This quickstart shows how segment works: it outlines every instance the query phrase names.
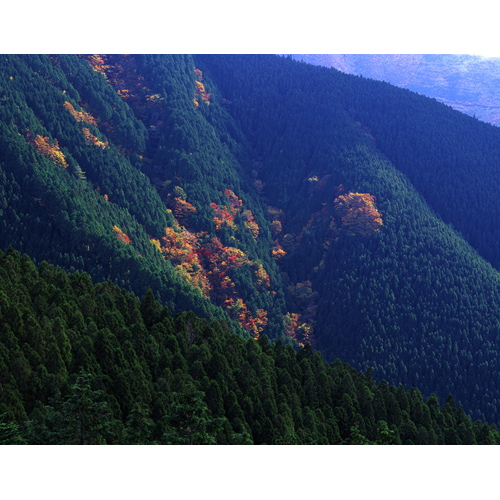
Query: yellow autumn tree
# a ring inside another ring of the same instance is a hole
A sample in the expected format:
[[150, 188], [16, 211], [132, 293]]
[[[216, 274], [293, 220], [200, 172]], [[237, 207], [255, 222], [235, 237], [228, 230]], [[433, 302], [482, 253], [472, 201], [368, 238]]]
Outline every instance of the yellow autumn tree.
[[37, 151], [52, 161], [56, 165], [64, 169], [66, 169], [68, 165], [64, 155], [60, 149], [57, 139], [51, 140], [47, 137], [44, 137], [40, 135], [33, 137], [28, 133], [28, 142], [34, 146]]

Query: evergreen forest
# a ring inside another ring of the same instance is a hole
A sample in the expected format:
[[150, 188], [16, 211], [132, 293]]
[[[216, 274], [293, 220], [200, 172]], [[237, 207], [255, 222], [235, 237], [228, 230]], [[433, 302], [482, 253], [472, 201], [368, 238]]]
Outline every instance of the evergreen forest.
[[500, 417], [500, 203], [500, 130], [431, 99], [385, 83], [273, 55], [29, 55], [0, 55], [0, 413], [0, 443], [13, 444], [498, 444]]
[[419, 389], [374, 382], [371, 369], [362, 374], [339, 360], [329, 364], [308, 345], [297, 352], [280, 340], [272, 344], [264, 333], [257, 341], [230, 332], [224, 321], [209, 322], [187, 311], [174, 315], [157, 301], [150, 288], [141, 300], [109, 281], [94, 285], [87, 272], [68, 274], [62, 269], [43, 262], [38, 270], [29, 257], [11, 249], [0, 255], [0, 319], [2, 323], [0, 360], [2, 392], [0, 407], [0, 444], [238, 444], [500, 444], [500, 435], [495, 425], [471, 420], [449, 394], [441, 408], [437, 396], [432, 393], [425, 401]]

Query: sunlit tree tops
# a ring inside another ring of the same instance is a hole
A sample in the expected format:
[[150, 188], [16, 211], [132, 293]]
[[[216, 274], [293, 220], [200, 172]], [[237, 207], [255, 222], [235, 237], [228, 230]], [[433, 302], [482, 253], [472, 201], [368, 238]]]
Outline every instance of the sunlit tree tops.
[[210, 104], [210, 99], [211, 95], [206, 92], [204, 84], [202, 82], [203, 78], [203, 74], [201, 70], [197, 69], [194, 70], [196, 77], [195, 86], [196, 84], [195, 92], [195, 96], [193, 100], [196, 107], [200, 106], [199, 105], [199, 99], [200, 99], [207, 104]]
[[85, 111], [77, 111], [72, 104], [67, 100], [64, 104], [64, 108], [69, 111], [70, 114], [79, 122], [83, 122], [97, 126], [96, 120], [94, 118], [91, 114]]
[[28, 131], [27, 136], [28, 142], [40, 153], [52, 161], [56, 165], [65, 169], [66, 169], [68, 165], [65, 157], [63, 153], [60, 149], [57, 139], [51, 139], [40, 135], [32, 136]]
[[89, 144], [97, 146], [103, 148], [103, 149], [109, 146], [109, 142], [107, 141], [102, 141], [92, 134], [88, 128], [84, 127], [82, 130], [88, 143]]
[[375, 232], [380, 231], [383, 224], [381, 215], [375, 207], [376, 197], [367, 193], [359, 193], [355, 192], [342, 195], [335, 199], [335, 213], [340, 218], [341, 228], [351, 235], [369, 236]]

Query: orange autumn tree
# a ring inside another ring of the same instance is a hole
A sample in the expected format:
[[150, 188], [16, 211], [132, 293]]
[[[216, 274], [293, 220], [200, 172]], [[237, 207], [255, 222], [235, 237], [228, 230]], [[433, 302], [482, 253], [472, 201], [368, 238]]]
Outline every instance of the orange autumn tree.
[[215, 203], [211, 203], [210, 206], [214, 210], [215, 214], [213, 220], [216, 230], [221, 230], [222, 227], [225, 226], [229, 227], [236, 231], [237, 227], [235, 223], [233, 217], [229, 211], [225, 206], [221, 207]]
[[244, 252], [234, 247], [224, 247], [217, 237], [213, 237], [199, 250], [199, 255], [202, 260], [202, 264], [207, 270], [212, 282], [214, 291], [221, 294], [216, 300], [220, 303], [224, 301], [227, 294], [227, 290], [234, 287], [234, 285], [230, 285], [230, 281], [227, 274], [230, 269], [236, 269], [251, 263]]
[[97, 137], [92, 134], [88, 128], [84, 127], [82, 130], [85, 136], [88, 143], [102, 148], [104, 149], [105, 148], [109, 145], [108, 141], [104, 142], [100, 141]]
[[72, 116], [79, 122], [83, 122], [97, 126], [97, 124], [93, 116], [90, 114], [84, 111], [77, 111], [74, 107], [70, 102], [66, 101], [63, 105], [65, 109], [69, 111]]
[[228, 313], [231, 318], [239, 322], [242, 327], [257, 338], [267, 324], [267, 311], [259, 308], [253, 315], [239, 295], [235, 284], [228, 274], [233, 269], [237, 269], [245, 265], [256, 266], [256, 287], [269, 286], [269, 277], [260, 263], [255, 263], [248, 259], [244, 252], [236, 248], [223, 246], [218, 238], [214, 237], [201, 248], [199, 254], [202, 264], [206, 270], [212, 286], [212, 292], [211, 297], [215, 303], [222, 306]]
[[263, 267], [261, 263], [257, 263], [256, 266], [255, 274], [256, 278], [255, 284], [257, 289], [259, 289], [263, 287], [268, 288], [269, 288], [270, 284], [270, 279], [268, 274]]
[[273, 243], [272, 255], [275, 260], [279, 259], [285, 256], [287, 254], [286, 253], [283, 248], [276, 239]]
[[286, 335], [296, 341], [297, 341], [296, 336], [296, 332], [298, 327], [299, 315], [298, 313], [288, 313], [283, 317], [283, 321], [285, 329], [285, 335]]
[[255, 240], [257, 239], [259, 232], [259, 227], [255, 221], [255, 220], [251, 211], [252, 210], [245, 210], [242, 212], [242, 216], [245, 221], [245, 227], [250, 230]]
[[33, 137], [28, 132], [27, 137], [30, 144], [34, 146], [37, 151], [52, 161], [56, 165], [64, 169], [66, 169], [68, 165], [64, 155], [60, 149], [58, 143], [57, 139], [51, 140], [47, 137], [44, 137], [40, 135]]
[[351, 235], [369, 236], [376, 232], [380, 231], [383, 224], [382, 217], [375, 206], [376, 198], [368, 193], [351, 193], [341, 195], [334, 200], [334, 207], [335, 213], [340, 220], [341, 228]]
[[193, 100], [195, 105], [198, 107], [199, 103], [198, 99], [201, 98], [201, 100], [207, 104], [210, 104], [210, 100], [211, 94], [207, 93], [203, 83], [202, 82], [203, 78], [203, 74], [201, 70], [195, 68], [194, 71], [196, 75], [195, 86], [196, 84], [195, 91], [195, 96]]
[[243, 203], [233, 191], [226, 188], [224, 192], [227, 197], [229, 202], [229, 209], [224, 206], [222, 207], [215, 203], [210, 204], [216, 215], [213, 219], [217, 231], [219, 230], [224, 226], [230, 227], [234, 230], [237, 230], [237, 226], [234, 222], [234, 216], [241, 211], [242, 218], [243, 218], [245, 227], [249, 229], [255, 239], [257, 239], [259, 232], [259, 227], [255, 221], [254, 217], [251, 210], [243, 210]]
[[267, 324], [268, 321], [267, 316], [267, 312], [263, 309], [257, 309], [255, 315], [252, 315], [247, 306], [240, 297], [236, 299], [230, 298], [225, 301], [223, 305], [231, 318], [236, 320], [240, 323], [242, 327], [252, 335], [254, 339], [258, 339], [261, 333]]
[[86, 57], [90, 65], [93, 69], [95, 71], [101, 73], [107, 80], [106, 70], [105, 72], [106, 65], [104, 60], [102, 56], [97, 54], [93, 55], [90, 55]]
[[243, 206], [243, 202], [235, 194], [232, 190], [226, 188], [224, 192], [227, 197], [229, 201], [231, 213], [233, 214], [233, 216], [241, 210]]
[[173, 212], [175, 216], [181, 224], [186, 225], [189, 223], [191, 216], [195, 214], [197, 210], [193, 205], [179, 197], [175, 197], [173, 204]]
[[314, 321], [309, 320], [305, 322], [298, 313], [287, 313], [283, 318], [283, 322], [285, 329], [285, 335], [289, 337], [297, 343], [300, 347], [304, 347], [308, 343], [314, 348], [316, 347], [316, 343], [314, 335]]
[[[259, 233], [259, 227], [255, 221], [251, 210], [242, 210], [242, 216], [244, 220], [245, 227], [250, 230], [250, 231], [256, 240]], [[234, 215], [243, 209], [243, 202], [236, 196], [234, 192], [228, 189], [225, 189], [225, 193], [229, 200], [231, 212]]]
[[255, 317], [253, 317], [252, 325], [253, 329], [252, 331], [254, 334], [254, 339], [257, 339], [267, 324], [268, 320], [267, 316], [267, 312], [263, 309], [257, 309]]

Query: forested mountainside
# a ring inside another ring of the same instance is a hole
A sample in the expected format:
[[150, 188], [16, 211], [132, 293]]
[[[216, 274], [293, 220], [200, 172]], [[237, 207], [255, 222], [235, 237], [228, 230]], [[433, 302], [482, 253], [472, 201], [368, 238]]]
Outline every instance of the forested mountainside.
[[500, 58], [461, 54], [295, 54], [294, 58], [309, 63], [335, 68], [343, 72], [383, 81], [436, 99], [462, 112], [488, 123], [500, 126], [500, 91], [497, 84], [500, 73]]
[[308, 346], [298, 352], [281, 341], [271, 344], [265, 335], [256, 341], [231, 333], [223, 323], [200, 319], [191, 312], [180, 312], [174, 316], [156, 300], [149, 290], [141, 300], [110, 282], [94, 285], [87, 273], [69, 274], [44, 262], [38, 269], [29, 258], [9, 248], [7, 253], [0, 252], [0, 380], [2, 391], [0, 406], [0, 444], [500, 444], [500, 435], [495, 427], [479, 421], [473, 422], [449, 395], [441, 408], [435, 393], [425, 400], [418, 389], [381, 383], [376, 386], [369, 369], [365, 375], [338, 361], [328, 364]]
[[[231, 127], [231, 121], [221, 108], [212, 113], [213, 119], [221, 121], [218, 133], [194, 102], [199, 78], [190, 57], [167, 58], [162, 72], [154, 61], [120, 58], [106, 78], [101, 57], [53, 56], [2, 56], [2, 76], [1, 135], [2, 215], [1, 246], [5, 249], [9, 245], [29, 254], [38, 262], [44, 259], [69, 269], [87, 270], [96, 281], [111, 279], [142, 296], [149, 285], [161, 301], [172, 309], [192, 310], [205, 317], [234, 320], [234, 327], [246, 335], [257, 336], [267, 325], [274, 339], [283, 335], [282, 318], [285, 308], [280, 275], [270, 249], [272, 242], [263, 206], [251, 182], [244, 147], [229, 137], [219, 137], [224, 127]], [[136, 64], [152, 68], [150, 88], [144, 84], [144, 78], [135, 68]], [[132, 89], [123, 89], [123, 77]]]
[[[0, 246], [5, 252], [10, 246], [41, 264], [44, 260], [70, 271], [86, 272], [96, 284], [111, 281], [142, 298], [150, 287], [155, 299], [179, 318], [191, 311], [202, 321], [213, 321], [250, 342], [244, 346], [279, 340], [280, 349], [311, 345], [313, 351], [319, 350], [328, 364], [339, 359], [357, 371], [373, 371], [372, 396], [377, 384], [417, 388], [427, 400], [434, 392], [442, 403], [450, 393], [472, 419], [498, 425], [500, 305], [498, 202], [500, 131], [428, 98], [386, 84], [275, 56], [96, 55], [14, 56], [0, 56], [0, 204]], [[241, 429], [229, 419], [234, 432], [248, 432], [253, 442], [268, 442], [240, 415]], [[58, 385], [62, 398], [67, 397], [81, 363]], [[130, 327], [128, 318], [122, 322], [97, 325], [113, 334]], [[32, 419], [33, 407], [18, 406], [16, 419]], [[378, 439], [366, 423], [357, 427], [370, 442]], [[345, 442], [352, 428], [350, 419], [338, 436]], [[195, 358], [172, 369], [191, 370]], [[89, 376], [99, 376], [97, 367], [83, 366]], [[37, 361], [24, 355], [30, 370]], [[186, 354], [170, 346], [172, 356]], [[94, 390], [110, 390], [94, 381]], [[132, 406], [120, 410], [126, 420]], [[207, 386], [194, 385], [205, 394]], [[240, 404], [246, 419], [249, 410]]]

